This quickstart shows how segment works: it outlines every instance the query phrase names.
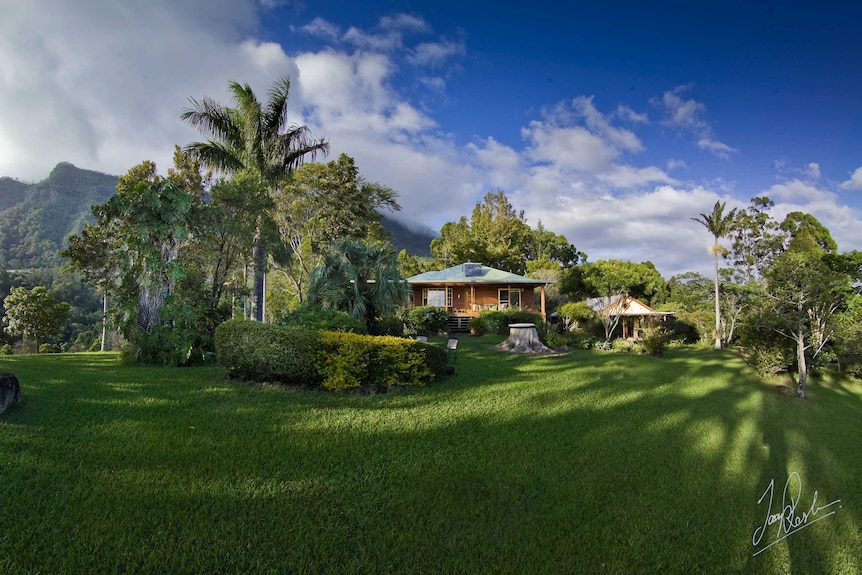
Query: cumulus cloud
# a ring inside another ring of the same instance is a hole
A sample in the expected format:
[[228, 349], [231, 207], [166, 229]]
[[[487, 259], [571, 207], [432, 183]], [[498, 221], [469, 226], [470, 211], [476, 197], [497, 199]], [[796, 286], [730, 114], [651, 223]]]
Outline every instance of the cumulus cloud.
[[[820, 179], [821, 176], [821, 172], [819, 164], [815, 162], [811, 162], [806, 166], [804, 170], [804, 174], [809, 178], [815, 180]], [[862, 176], [859, 177], [862, 179]]]
[[849, 179], [840, 184], [840, 188], [848, 190], [862, 190], [862, 167], [858, 167], [854, 172]]
[[[320, 47], [290, 54], [279, 44], [259, 37], [261, 6], [277, 0], [152, 0], [142, 14], [111, 4], [86, 9], [57, 0], [34, 0], [5, 7], [0, 26], [0, 167], [0, 174], [39, 180], [60, 160], [119, 175], [146, 158], [156, 160], [163, 172], [169, 165], [174, 145], [200, 139], [200, 135], [178, 119], [189, 98], [207, 96], [228, 103], [227, 79], [248, 82], [262, 100], [274, 78], [291, 77], [290, 122], [309, 124], [313, 134], [329, 139], [333, 156], [343, 152], [353, 156], [364, 177], [387, 184], [400, 193], [401, 217], [434, 228], [468, 213], [486, 192], [501, 187], [533, 226], [540, 218], [547, 228], [563, 234], [593, 260], [611, 257], [655, 263], [666, 277], [693, 269], [709, 270], [709, 235], [689, 217], [708, 210], [719, 199], [737, 208], [726, 182], [687, 182], [668, 173], [688, 166], [680, 157], [648, 159], [646, 132], [658, 122], [626, 105], [579, 94], [523, 120], [520, 143], [505, 143], [491, 134], [467, 135], [471, 142], [463, 146], [439, 124], [431, 108], [423, 107], [397, 89], [405, 75], [445, 96], [447, 72], [439, 67], [457, 63], [469, 49], [457, 30], [434, 31], [419, 15], [395, 14], [380, 19], [370, 29], [346, 28], [317, 17], [294, 31]], [[763, 192], [779, 201], [776, 209], [809, 211], [830, 227], [839, 245], [861, 245], [859, 214], [838, 203], [837, 195], [815, 182], [813, 163], [807, 165], [805, 177], [784, 181]], [[688, 134], [708, 152], [729, 154], [736, 150], [712, 137], [705, 106], [686, 95], [691, 86], [681, 86], [653, 102], [660, 110], [663, 125]], [[841, 188], [862, 190], [862, 167]], [[146, 34], [141, 33], [140, 19], [148, 20]]]

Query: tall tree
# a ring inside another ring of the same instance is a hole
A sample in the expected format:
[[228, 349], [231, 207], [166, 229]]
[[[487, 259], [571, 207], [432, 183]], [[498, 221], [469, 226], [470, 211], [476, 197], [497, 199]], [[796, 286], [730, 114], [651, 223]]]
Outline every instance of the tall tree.
[[[247, 170], [259, 175], [271, 196], [276, 195], [282, 179], [306, 159], [313, 159], [319, 154], [327, 154], [329, 146], [324, 139], [313, 139], [307, 127], [288, 123], [287, 110], [290, 82], [287, 77], [274, 82], [268, 93], [268, 99], [265, 105], [260, 102], [249, 85], [232, 81], [227, 85], [235, 103], [231, 108], [206, 97], [200, 100], [191, 99], [192, 107], [183, 112], [181, 118], [209, 137], [208, 141], [191, 143], [184, 149], [209, 168], [228, 174]], [[263, 234], [264, 214], [260, 214], [254, 241], [254, 264], [253, 315], [257, 321], [263, 321], [265, 304], [265, 279], [267, 255]]]
[[726, 204], [717, 200], [711, 213], [702, 213], [696, 218], [690, 218], [702, 224], [714, 238], [714, 243], [709, 249], [714, 258], [714, 269], [715, 273], [714, 280], [715, 312], [715, 349], [720, 350], [722, 346], [719, 277], [719, 256], [725, 256], [729, 251], [718, 243], [720, 239], [726, 237], [732, 230], [736, 214], [736, 208], [725, 213]]
[[407, 287], [400, 274], [398, 259], [389, 245], [345, 239], [335, 243], [326, 255], [322, 266], [313, 271], [309, 291], [309, 301], [325, 308], [344, 311], [365, 324], [371, 332], [375, 322], [385, 315], [394, 312], [406, 299]]
[[118, 254], [121, 244], [121, 238], [114, 222], [103, 225], [92, 225], [86, 222], [80, 234], [69, 237], [67, 248], [61, 251], [60, 255], [69, 260], [69, 269], [80, 272], [85, 282], [95, 288], [102, 297], [102, 327], [100, 351], [106, 351], [108, 304], [109, 295], [119, 281], [120, 265]]
[[155, 163], [146, 161], [130, 170], [126, 175], [120, 177], [116, 195], [103, 205], [93, 206], [99, 225], [115, 233], [122, 243], [117, 250], [122, 279], [121, 288], [132, 307], [128, 307], [124, 329], [126, 337], [136, 342], [138, 333], [149, 333], [161, 320], [159, 311], [179, 281], [185, 277], [185, 270], [179, 255], [191, 234], [191, 224], [196, 203], [193, 197], [177, 186], [176, 182], [157, 176]]
[[851, 284], [858, 279], [858, 253], [836, 254], [837, 246], [828, 230], [811, 215], [793, 211], [781, 224], [781, 229], [789, 234], [785, 249], [764, 272], [766, 283], [761, 310], [760, 321], [774, 332], [791, 341], [795, 347], [798, 381], [797, 396], [805, 398], [809, 361], [814, 360], [832, 340], [838, 318], [854, 295]]
[[353, 159], [342, 153], [335, 162], [306, 164], [299, 167], [284, 184], [276, 197], [273, 218], [280, 242], [274, 260], [278, 268], [283, 271], [293, 286], [295, 296], [301, 304], [304, 300], [304, 294], [311, 271], [320, 265], [328, 246], [340, 239], [367, 240], [388, 240], [388, 234], [381, 224], [381, 209], [396, 211], [401, 209], [396, 200], [397, 192], [381, 184], [368, 181], [360, 175]]
[[463, 216], [456, 222], [448, 222], [441, 228], [441, 237], [432, 241], [431, 246], [432, 253], [443, 266], [467, 261], [471, 261], [520, 274], [525, 273], [530, 229], [525, 220], [523, 211], [519, 212], [515, 210], [502, 190], [486, 194], [482, 202], [476, 204], [469, 221]]

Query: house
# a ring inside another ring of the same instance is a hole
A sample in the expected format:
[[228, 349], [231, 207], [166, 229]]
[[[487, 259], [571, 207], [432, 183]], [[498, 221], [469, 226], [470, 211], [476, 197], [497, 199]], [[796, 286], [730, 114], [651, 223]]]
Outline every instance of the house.
[[586, 304], [597, 313], [608, 319], [615, 327], [617, 322], [622, 327], [622, 339], [639, 339], [643, 334], [643, 330], [650, 326], [656, 321], [663, 321], [674, 313], [670, 312], [658, 312], [632, 296], [622, 295], [623, 296], [608, 298], [609, 297], [590, 298], [586, 300]]
[[[529, 278], [483, 265], [479, 263], [467, 262], [443, 270], [427, 272], [410, 277], [406, 280], [411, 287], [408, 305], [415, 306], [426, 305], [444, 307], [449, 315], [450, 330], [465, 330], [471, 318], [478, 316], [483, 310], [493, 309], [500, 310], [515, 307], [537, 312], [545, 316], [545, 286], [554, 281]], [[538, 305], [534, 293], [535, 289], [539, 290]]]

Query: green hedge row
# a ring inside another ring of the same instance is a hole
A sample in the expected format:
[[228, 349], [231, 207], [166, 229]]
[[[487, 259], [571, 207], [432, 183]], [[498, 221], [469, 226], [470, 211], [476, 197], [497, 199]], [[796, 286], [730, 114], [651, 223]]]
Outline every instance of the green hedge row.
[[362, 335], [351, 333], [320, 331], [287, 327], [240, 320], [230, 320], [220, 325], [215, 332], [216, 351], [218, 362], [229, 369], [232, 375], [249, 380], [272, 381], [338, 390], [361, 387], [423, 386], [445, 372], [447, 361], [446, 350], [431, 345], [396, 337]]

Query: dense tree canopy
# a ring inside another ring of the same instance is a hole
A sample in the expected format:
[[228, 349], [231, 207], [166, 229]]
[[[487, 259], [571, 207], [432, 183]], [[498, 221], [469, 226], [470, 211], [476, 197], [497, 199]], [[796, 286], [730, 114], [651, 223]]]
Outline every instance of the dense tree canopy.
[[9, 296], [5, 297], [4, 304], [6, 311], [4, 326], [7, 331], [14, 334], [21, 334], [25, 339], [34, 338], [37, 353], [39, 349], [39, 343], [44, 337], [57, 334], [61, 331], [69, 316], [69, 304], [65, 302], [58, 302], [43, 285], [28, 289], [21, 287], [13, 288]]
[[[234, 174], [245, 171], [259, 177], [270, 196], [275, 196], [283, 179], [306, 160], [328, 152], [328, 145], [324, 139], [313, 139], [307, 127], [288, 123], [287, 106], [290, 87], [289, 79], [283, 78], [273, 83], [268, 93], [268, 101], [262, 105], [249, 85], [231, 81], [227, 86], [233, 97], [234, 107], [225, 106], [209, 98], [191, 99], [192, 107], [182, 114], [182, 118], [211, 139], [204, 142], [193, 142], [184, 149], [203, 165], [226, 174]], [[255, 233], [254, 254], [255, 271], [253, 304], [255, 320], [264, 321], [265, 277], [267, 259], [263, 228], [264, 222], [260, 221]]]
[[297, 302], [302, 303], [311, 271], [320, 265], [329, 246], [342, 239], [373, 241], [388, 240], [388, 232], [379, 224], [382, 217], [380, 210], [400, 211], [396, 191], [381, 184], [367, 181], [359, 172], [353, 159], [342, 153], [338, 159], [324, 164], [311, 163], [300, 166], [283, 184], [275, 197], [273, 219], [279, 242], [273, 253], [277, 266], [289, 278]]
[[526, 273], [529, 261], [543, 262], [532, 267], [536, 269], [550, 266], [558, 268], [572, 266], [586, 259], [586, 255], [579, 251], [562, 236], [546, 230], [539, 221], [537, 230], [532, 230], [526, 222], [523, 211], [517, 212], [501, 189], [494, 193], [487, 193], [482, 202], [476, 204], [469, 220], [464, 215], [456, 222], [448, 222], [441, 227], [440, 238], [431, 242], [431, 251], [439, 268], [470, 261], [519, 274]]

